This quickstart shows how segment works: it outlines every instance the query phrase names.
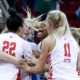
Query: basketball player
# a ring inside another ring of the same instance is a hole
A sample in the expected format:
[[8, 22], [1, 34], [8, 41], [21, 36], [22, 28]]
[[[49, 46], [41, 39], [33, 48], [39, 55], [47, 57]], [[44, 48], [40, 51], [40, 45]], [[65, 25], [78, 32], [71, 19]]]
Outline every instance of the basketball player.
[[[76, 70], [77, 68], [80, 69], [80, 61], [79, 63], [80, 59], [79, 61], [80, 57], [80, 54], [78, 54], [79, 52], [79, 48], [76, 41], [75, 40], [72, 36], [69, 28], [66, 16], [63, 12], [56, 10], [52, 11], [50, 11], [47, 16], [45, 24], [46, 24], [48, 32], [49, 35], [43, 40], [41, 53], [38, 63], [37, 62], [36, 66], [32, 67], [28, 66], [25, 62], [23, 65], [20, 66], [23, 67], [25, 71], [32, 73], [38, 73], [42, 71], [45, 63], [46, 63], [47, 59], [48, 61], [50, 66], [49, 69], [49, 76], [48, 80], [80, 80], [80, 79], [78, 75]], [[78, 67], [77, 65], [78, 62]], [[78, 58], [79, 56], [79, 60]]]
[[[29, 56], [32, 55], [32, 52], [29, 46], [28, 42], [21, 38], [23, 36], [23, 33], [24, 33], [23, 18], [19, 14], [15, 12], [15, 10], [14, 9], [9, 9], [9, 13], [10, 13], [10, 15], [9, 18], [7, 19], [6, 24], [7, 24], [8, 32], [7, 33], [0, 34], [0, 50], [4, 51], [6, 53], [10, 55], [13, 56], [12, 58], [13, 58], [13, 61], [14, 61], [14, 58], [13, 57], [16, 57], [16, 58], [21, 58], [22, 57], [22, 55]], [[19, 73], [19, 70], [16, 65], [12, 63], [9, 63], [8, 61], [3, 61], [3, 57], [2, 60], [0, 60], [0, 80], [17, 80], [17, 74]], [[14, 63], [16, 63], [16, 59]], [[12, 62], [12, 59], [10, 59], [11, 61]], [[5, 54], [6, 55], [6, 54]]]

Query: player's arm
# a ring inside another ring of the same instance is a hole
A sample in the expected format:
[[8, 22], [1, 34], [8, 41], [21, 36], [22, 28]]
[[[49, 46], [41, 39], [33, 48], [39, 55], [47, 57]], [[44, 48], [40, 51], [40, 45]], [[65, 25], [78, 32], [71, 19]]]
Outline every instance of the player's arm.
[[21, 66], [23, 67], [25, 71], [32, 73], [40, 73], [43, 69], [48, 57], [49, 49], [51, 44], [48, 43], [51, 41], [48, 40], [44, 40], [46, 41], [43, 41], [42, 47], [42, 51], [40, 52], [42, 52], [39, 58], [38, 63], [33, 67], [29, 67], [25, 62], [24, 65]]
[[23, 62], [23, 59], [19, 59], [8, 54], [7, 54], [4, 52], [0, 50], [0, 60], [3, 60], [14, 64], [19, 65]]
[[[37, 65], [37, 64], [39, 60], [39, 59], [34, 56], [32, 57], [32, 56], [27, 59], [29, 63], [30, 62], [32, 64]], [[49, 69], [49, 64], [46, 63], [44, 66], [44, 69], [47, 70]]]

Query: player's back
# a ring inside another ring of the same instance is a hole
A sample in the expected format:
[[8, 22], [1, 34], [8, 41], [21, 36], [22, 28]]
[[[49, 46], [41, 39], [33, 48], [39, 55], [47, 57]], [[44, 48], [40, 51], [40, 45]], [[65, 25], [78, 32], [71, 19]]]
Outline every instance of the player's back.
[[[8, 32], [10, 33], [4, 33], [0, 35], [0, 50], [1, 50], [7, 53], [8, 54], [18, 58], [20, 58], [26, 50], [27, 48], [27, 40], [26, 42], [16, 34], [14, 33]], [[17, 69], [16, 65], [9, 63], [5, 61], [0, 60], [0, 80], [16, 80], [18, 72], [18, 67]]]
[[76, 70], [77, 62], [78, 50], [78, 46], [76, 42], [72, 36], [69, 36], [65, 35], [64, 37], [60, 38], [56, 38], [56, 45], [54, 49], [49, 53], [50, 68], [50, 74], [53, 74], [52, 78], [63, 78], [65, 80], [79, 80]]

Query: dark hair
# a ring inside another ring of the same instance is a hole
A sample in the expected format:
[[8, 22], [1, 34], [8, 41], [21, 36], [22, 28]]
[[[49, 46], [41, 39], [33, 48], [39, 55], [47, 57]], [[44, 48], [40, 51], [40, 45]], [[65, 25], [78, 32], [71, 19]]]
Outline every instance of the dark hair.
[[14, 8], [11, 8], [7, 11], [9, 11], [10, 16], [8, 17], [6, 22], [8, 30], [13, 32], [17, 32], [18, 28], [23, 25], [23, 20], [22, 16], [18, 13], [16, 12]]
[[80, 45], [80, 38], [79, 40], [79, 47]]
[[5, 21], [6, 23], [5, 18], [6, 17], [4, 17], [2, 9], [0, 9], [0, 33], [4, 30], [6, 26]]
[[0, 33], [5, 29], [5, 25], [6, 26], [4, 17], [0, 17]]

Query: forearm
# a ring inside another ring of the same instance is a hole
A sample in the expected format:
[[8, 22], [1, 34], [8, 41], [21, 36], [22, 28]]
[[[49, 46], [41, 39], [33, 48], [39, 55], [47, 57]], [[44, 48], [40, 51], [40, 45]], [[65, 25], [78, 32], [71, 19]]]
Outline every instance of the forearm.
[[[34, 65], [38, 64], [39, 59], [35, 58], [34, 60], [33, 58], [33, 63]], [[44, 66], [45, 71], [46, 70], [49, 70], [49, 64], [46, 63]]]
[[25, 69], [28, 69], [26, 71], [34, 74], [41, 73], [41, 72], [43, 69], [41, 66], [37, 65], [33, 67], [29, 67], [29, 66]]
[[[34, 57], [32, 60], [32, 64], [37, 65], [39, 60], [40, 59], [38, 59]], [[49, 64], [46, 63], [44, 66], [45, 71], [46, 70], [49, 70]]]
[[48, 70], [49, 69], [49, 65], [47, 64], [45, 64], [44, 67], [39, 65], [33, 66], [35, 67], [29, 67], [28, 65], [27, 71], [34, 74], [38, 73], [42, 73], [40, 72], [44, 69]]
[[5, 52], [0, 51], [0, 60], [2, 60], [10, 62], [15, 64], [16, 58], [10, 55], [5, 53]]

